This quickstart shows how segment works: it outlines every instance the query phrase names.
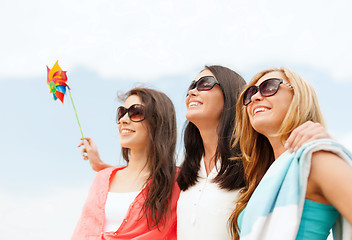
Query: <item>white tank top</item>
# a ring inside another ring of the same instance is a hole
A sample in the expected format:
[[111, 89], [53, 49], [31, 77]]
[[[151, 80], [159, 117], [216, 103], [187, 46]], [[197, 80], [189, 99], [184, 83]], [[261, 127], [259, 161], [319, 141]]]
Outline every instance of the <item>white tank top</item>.
[[130, 204], [133, 202], [136, 197], [140, 192], [141, 191], [136, 191], [138, 192], [108, 192], [107, 198], [105, 206], [105, 222], [104, 231], [106, 232], [117, 231], [121, 224], [123, 220], [124, 220], [129, 209]]

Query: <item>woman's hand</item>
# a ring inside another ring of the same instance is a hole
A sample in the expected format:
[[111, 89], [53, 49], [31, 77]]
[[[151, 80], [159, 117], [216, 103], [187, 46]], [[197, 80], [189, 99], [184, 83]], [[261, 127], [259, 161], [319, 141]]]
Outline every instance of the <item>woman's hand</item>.
[[332, 138], [323, 126], [319, 123], [315, 123], [311, 121], [307, 121], [295, 129], [291, 134], [287, 140], [285, 144], [285, 148], [289, 150], [290, 152], [294, 152], [296, 151], [304, 144], [311, 141], [324, 138]]
[[79, 147], [84, 146], [84, 147], [81, 152], [82, 155], [84, 160], [89, 160], [91, 166], [94, 171], [99, 171], [106, 168], [111, 166], [111, 165], [104, 163], [100, 158], [97, 147], [94, 141], [89, 137], [85, 137], [83, 141], [77, 146]]

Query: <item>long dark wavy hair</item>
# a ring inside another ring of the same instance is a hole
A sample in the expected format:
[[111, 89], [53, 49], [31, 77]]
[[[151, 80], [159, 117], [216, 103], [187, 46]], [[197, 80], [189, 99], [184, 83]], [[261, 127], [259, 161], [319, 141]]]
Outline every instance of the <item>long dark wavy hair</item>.
[[[244, 174], [243, 165], [241, 161], [230, 160], [232, 157], [241, 155], [239, 147], [232, 148], [231, 135], [235, 126], [236, 104], [239, 96], [246, 83], [240, 75], [233, 71], [225, 67], [216, 65], [206, 66], [202, 71], [207, 70], [211, 71], [220, 84], [224, 99], [224, 104], [220, 119], [217, 127], [218, 143], [215, 155], [215, 162], [221, 157], [221, 166], [218, 174], [214, 180], [222, 189], [232, 190], [241, 188], [245, 185], [244, 180]], [[203, 140], [197, 127], [191, 122], [187, 121], [184, 133], [184, 142], [185, 158], [180, 168], [180, 172], [177, 179], [178, 184], [181, 190], [185, 191], [186, 190], [197, 182], [198, 174], [200, 167], [200, 162], [204, 152]]]
[[[176, 170], [175, 151], [177, 134], [176, 117], [174, 106], [171, 100], [163, 93], [152, 89], [144, 88], [134, 88], [119, 98], [126, 99], [132, 95], [137, 95], [141, 100], [144, 106], [145, 118], [147, 125], [149, 141], [148, 148], [148, 160], [147, 164], [150, 169], [150, 175], [147, 181], [145, 201], [143, 204], [142, 209], [147, 217], [149, 227], [159, 227], [159, 223], [163, 224], [167, 221], [170, 210], [172, 190], [175, 177]], [[129, 163], [130, 149], [126, 148], [122, 148], [122, 154], [124, 159]]]

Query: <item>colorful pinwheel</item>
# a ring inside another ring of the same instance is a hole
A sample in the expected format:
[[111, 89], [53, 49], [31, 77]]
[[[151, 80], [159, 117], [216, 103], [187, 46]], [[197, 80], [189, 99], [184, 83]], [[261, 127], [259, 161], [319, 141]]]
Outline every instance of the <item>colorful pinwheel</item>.
[[63, 104], [65, 94], [66, 92], [66, 87], [69, 88], [67, 84], [67, 78], [66, 71], [62, 71], [57, 61], [51, 70], [47, 65], [47, 83], [50, 90], [50, 91], [53, 95], [54, 100], [55, 100], [59, 99]]
[[50, 90], [50, 91], [53, 95], [54, 100], [55, 100], [59, 99], [62, 103], [64, 102], [64, 98], [66, 91], [66, 87], [68, 91], [71, 99], [71, 102], [75, 112], [77, 121], [81, 132], [82, 138], [83, 139], [85, 138], [84, 137], [78, 117], [78, 116], [69, 87], [67, 84], [67, 78], [66, 71], [63, 71], [59, 65], [57, 60], [56, 62], [52, 68], [51, 70], [47, 65], [47, 83]]

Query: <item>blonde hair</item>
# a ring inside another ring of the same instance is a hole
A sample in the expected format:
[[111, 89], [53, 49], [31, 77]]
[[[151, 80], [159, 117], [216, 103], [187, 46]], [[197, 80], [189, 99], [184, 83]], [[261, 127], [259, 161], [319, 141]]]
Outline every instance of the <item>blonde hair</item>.
[[324, 122], [315, 91], [309, 83], [305, 81], [296, 73], [286, 68], [272, 68], [260, 72], [255, 75], [247, 86], [243, 91], [237, 103], [236, 112], [236, 125], [232, 137], [233, 143], [232, 147], [239, 143], [242, 154], [241, 158], [244, 166], [246, 186], [242, 190], [235, 209], [230, 217], [229, 222], [231, 233], [234, 239], [239, 239], [239, 228], [237, 222], [238, 216], [246, 206], [251, 196], [266, 172], [275, 159], [272, 147], [268, 139], [263, 135], [255, 131], [251, 125], [246, 109], [243, 103], [244, 92], [251, 86], [255, 85], [260, 78], [271, 72], [281, 72], [285, 76], [285, 80], [292, 86], [293, 92], [293, 97], [285, 117], [277, 134], [283, 144], [293, 130], [302, 124], [307, 121], [317, 122], [324, 126]]

